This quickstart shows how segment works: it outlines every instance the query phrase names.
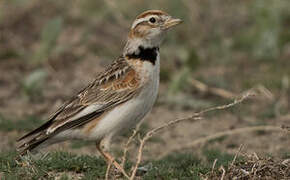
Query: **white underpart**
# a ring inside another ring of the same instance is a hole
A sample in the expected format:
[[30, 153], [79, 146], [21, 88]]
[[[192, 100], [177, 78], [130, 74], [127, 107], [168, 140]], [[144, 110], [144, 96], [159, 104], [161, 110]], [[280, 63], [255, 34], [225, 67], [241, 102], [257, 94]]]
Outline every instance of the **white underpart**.
[[150, 37], [153, 36], [155, 37], [150, 39], [144, 38], [136, 38], [128, 40], [126, 45], [124, 49], [123, 55], [125, 56], [126, 54], [139, 53], [139, 49], [137, 49], [141, 46], [144, 48], [160, 47], [160, 45], [164, 37], [165, 33], [166, 32], [160, 32], [159, 28], [154, 30], [152, 30]]
[[93, 140], [99, 139], [105, 137], [109, 138], [119, 132], [127, 129], [135, 125], [142, 120], [145, 116], [152, 108], [156, 100], [158, 92], [159, 84], [159, 79], [160, 63], [159, 52], [157, 58], [155, 65], [150, 62], [146, 61], [143, 64], [142, 71], [140, 75], [144, 79], [140, 80], [144, 82], [144, 87], [138, 96], [119, 106], [114, 109], [108, 114], [103, 118], [101, 120], [98, 124], [93, 130], [89, 138]]
[[[159, 84], [160, 61], [159, 52], [154, 66], [150, 61], [144, 61], [139, 75], [141, 78], [141, 82], [144, 86], [138, 96], [118, 106], [105, 115], [91, 132], [88, 134], [79, 129], [67, 130], [60, 133], [56, 135], [55, 140], [80, 139], [88, 140], [93, 141], [97, 141], [101, 140], [105, 138], [108, 142], [112, 136], [135, 125], [142, 120], [145, 116], [152, 108], [156, 100], [158, 92]], [[81, 116], [88, 113], [93, 111], [98, 106], [92, 105], [80, 112], [77, 116]]]

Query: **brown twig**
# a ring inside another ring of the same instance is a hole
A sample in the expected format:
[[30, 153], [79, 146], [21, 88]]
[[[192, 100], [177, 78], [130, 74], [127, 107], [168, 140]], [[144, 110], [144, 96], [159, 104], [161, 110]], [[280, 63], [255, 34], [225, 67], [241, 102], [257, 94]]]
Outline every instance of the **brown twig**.
[[224, 105], [214, 107], [203, 110], [198, 113], [195, 114], [202, 115], [211, 111], [220, 110], [227, 109], [241, 103], [245, 100], [256, 95], [256, 92], [254, 91], [248, 91], [247, 93], [243, 94], [240, 98], [236, 99], [231, 103]]
[[138, 123], [136, 127], [133, 131], [132, 135], [130, 136], [123, 149], [123, 154], [121, 164], [122, 167], [126, 166], [125, 165], [126, 160], [128, 149], [129, 151], [129, 146], [133, 140], [139, 130], [142, 123], [143, 122], [139, 123]]
[[145, 143], [150, 137], [146, 135], [143, 139], [138, 139], [140, 140], [140, 144], [138, 150], [138, 154], [136, 163], [133, 170], [131, 174], [130, 180], [134, 180], [134, 179], [136, 175], [136, 173], [140, 163], [141, 163], [143, 151], [143, 149], [145, 145]]
[[237, 157], [241, 151], [243, 146], [243, 145], [242, 143], [239, 147], [239, 148], [234, 157], [232, 162], [231, 163], [230, 168], [233, 167]]
[[217, 110], [221, 110], [229, 108], [234, 106], [242, 102], [246, 99], [254, 95], [255, 95], [255, 93], [251, 91], [249, 91], [239, 98], [235, 100], [234, 101], [234, 102], [224, 105], [214, 107], [206, 109], [194, 114], [193, 116], [185, 118], [178, 119], [170, 121], [169, 122], [158, 127], [153, 129], [146, 133], [144, 137], [139, 139], [140, 143], [138, 150], [137, 160], [134, 167], [131, 175], [130, 180], [132, 180], [135, 178], [137, 170], [142, 159], [143, 149], [145, 145], [145, 144], [152, 136], [165, 128], [173, 125], [183, 121], [191, 120], [198, 121], [196, 120], [200, 120], [203, 118], [201, 116], [206, 113]]
[[[199, 91], [205, 94], [209, 94], [221, 97], [225, 99], [233, 99], [237, 97], [239, 95], [237, 94], [224, 89], [213, 87], [211, 87], [202, 82], [195, 79], [191, 79], [191, 85], [193, 86]], [[265, 99], [265, 98], [271, 101], [273, 101], [275, 97], [274, 96], [271, 92], [270, 90], [269, 90], [264, 86], [260, 84], [257, 85], [248, 91], [252, 92], [255, 92], [255, 94], [260, 94], [262, 98]]]
[[212, 166], [212, 171], [211, 171], [213, 174], [215, 166], [218, 160], [219, 159], [215, 159]]
[[219, 169], [221, 172], [222, 170], [222, 175], [220, 179], [221, 180], [223, 180], [225, 176], [226, 171], [224, 167], [222, 165]]
[[201, 92], [206, 94], [210, 94], [214, 95], [227, 99], [232, 99], [238, 96], [237, 95], [237, 94], [231, 92], [220, 88], [210, 87], [207, 85], [203, 83], [202, 82], [195, 79], [191, 79], [191, 85], [195, 87], [195, 88]]

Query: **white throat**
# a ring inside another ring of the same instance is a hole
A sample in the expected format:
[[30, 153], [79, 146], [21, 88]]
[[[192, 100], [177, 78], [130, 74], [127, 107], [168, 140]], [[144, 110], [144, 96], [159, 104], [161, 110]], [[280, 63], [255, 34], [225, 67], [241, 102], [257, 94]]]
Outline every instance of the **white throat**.
[[160, 47], [160, 45], [163, 39], [164, 34], [160, 34], [158, 35], [154, 35], [153, 37], [141, 38], [133, 37], [135, 38], [128, 38], [127, 42], [123, 51], [123, 55], [136, 53], [137, 55], [139, 52], [139, 47], [148, 48]]

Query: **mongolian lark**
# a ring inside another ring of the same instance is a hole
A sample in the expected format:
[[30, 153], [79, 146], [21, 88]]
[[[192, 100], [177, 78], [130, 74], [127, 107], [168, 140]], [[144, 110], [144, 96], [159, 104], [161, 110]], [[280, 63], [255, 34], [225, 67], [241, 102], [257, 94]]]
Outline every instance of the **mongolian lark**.
[[95, 80], [59, 108], [49, 119], [46, 123], [22, 137], [18, 140], [20, 143], [18, 150], [22, 156], [37, 147], [45, 147], [54, 143], [72, 139], [91, 141], [96, 142], [97, 148], [107, 161], [113, 162], [118, 170], [123, 170], [118, 163], [114, 161], [112, 156], [103, 150], [103, 146], [104, 142], [109, 142], [110, 138], [119, 132], [135, 125], [144, 118], [144, 117], [151, 109], [156, 99], [159, 85], [159, 74], [160, 68], [159, 47], [166, 32], [172, 27], [181, 23], [181, 20], [173, 18], [165, 12], [158, 10], [149, 10], [139, 15], [133, 23], [129, 33], [127, 42], [121, 56], [116, 60], [103, 72], [99, 74]]

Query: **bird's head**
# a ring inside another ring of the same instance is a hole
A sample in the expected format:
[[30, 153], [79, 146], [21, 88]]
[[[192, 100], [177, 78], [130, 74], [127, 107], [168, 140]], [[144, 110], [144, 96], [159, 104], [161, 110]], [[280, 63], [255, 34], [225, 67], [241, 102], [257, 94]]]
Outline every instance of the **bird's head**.
[[162, 11], [158, 10], [150, 10], [144, 12], [138, 16], [137, 17], [133, 23], [130, 30], [127, 43], [125, 49], [126, 52], [132, 53], [137, 47], [142, 46], [145, 48], [159, 47], [168, 29], [177, 25], [183, 22], [179, 19], [174, 18]]

